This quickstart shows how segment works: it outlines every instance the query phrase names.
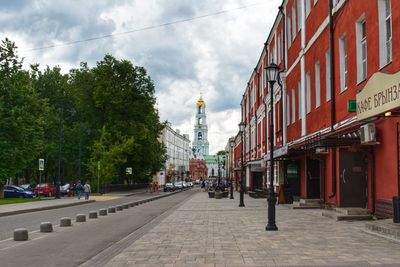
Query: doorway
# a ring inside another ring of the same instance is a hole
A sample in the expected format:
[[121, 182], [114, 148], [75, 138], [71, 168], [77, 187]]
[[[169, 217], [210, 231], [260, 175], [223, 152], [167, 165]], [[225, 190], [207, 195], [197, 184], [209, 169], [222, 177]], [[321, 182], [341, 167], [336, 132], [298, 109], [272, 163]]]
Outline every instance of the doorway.
[[320, 197], [320, 193], [321, 169], [321, 165], [319, 160], [310, 158], [307, 157], [307, 198], [312, 199], [319, 199]]
[[340, 149], [340, 158], [339, 162], [340, 178], [340, 207], [358, 207], [365, 208], [367, 205], [367, 181], [368, 177], [367, 173], [368, 167], [368, 159], [366, 154], [362, 152], [358, 151], [353, 152], [345, 149]]

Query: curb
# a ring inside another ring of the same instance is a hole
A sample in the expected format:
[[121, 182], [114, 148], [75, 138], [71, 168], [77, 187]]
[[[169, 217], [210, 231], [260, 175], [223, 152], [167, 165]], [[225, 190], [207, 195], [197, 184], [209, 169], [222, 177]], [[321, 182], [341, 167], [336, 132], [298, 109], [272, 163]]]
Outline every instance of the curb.
[[87, 201], [78, 202], [72, 203], [62, 204], [44, 207], [33, 208], [29, 209], [19, 210], [4, 212], [0, 212], [0, 217], [1, 217], [20, 214], [32, 212], [48, 210], [62, 208], [67, 207], [80, 205], [92, 203], [97, 201], [95, 200], [89, 200]]

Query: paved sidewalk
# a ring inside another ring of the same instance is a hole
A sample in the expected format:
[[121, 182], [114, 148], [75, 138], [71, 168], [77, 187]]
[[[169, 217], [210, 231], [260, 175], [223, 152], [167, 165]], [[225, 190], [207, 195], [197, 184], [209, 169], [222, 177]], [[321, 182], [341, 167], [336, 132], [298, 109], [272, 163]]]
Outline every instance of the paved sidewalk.
[[[76, 197], [63, 197], [60, 199], [52, 199], [32, 202], [12, 204], [0, 205], [0, 217], [30, 212], [45, 210], [60, 208], [71, 206], [80, 205], [90, 203], [97, 201], [106, 201], [133, 195], [147, 192], [144, 190], [131, 190], [133, 191], [119, 192], [112, 192], [102, 195], [92, 194], [89, 201], [85, 201], [83, 195], [79, 201]], [[148, 194], [151, 195], [151, 193]]]
[[111, 260], [106, 266], [114, 267], [119, 266], [400, 266], [400, 243], [393, 242], [364, 232], [365, 222], [337, 222], [321, 216], [321, 210], [293, 210], [286, 206], [277, 206], [277, 224], [280, 230], [276, 232], [265, 232], [267, 212], [265, 199], [253, 199], [245, 197], [245, 208], [238, 208], [238, 193], [234, 200], [226, 199], [209, 199], [206, 193], [200, 192], [193, 197], [159, 224]]

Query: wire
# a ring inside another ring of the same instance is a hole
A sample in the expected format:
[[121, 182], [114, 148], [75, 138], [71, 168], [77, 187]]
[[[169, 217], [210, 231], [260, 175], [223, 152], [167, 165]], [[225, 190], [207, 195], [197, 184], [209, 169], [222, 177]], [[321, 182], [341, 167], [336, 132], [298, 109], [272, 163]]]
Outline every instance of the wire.
[[267, 3], [264, 1], [262, 2], [258, 2], [251, 4], [245, 5], [230, 9], [223, 10], [212, 13], [184, 19], [168, 22], [156, 25], [148, 26], [141, 28], [131, 30], [127, 31], [109, 34], [95, 37], [78, 40], [67, 42], [46, 46], [39, 47], [28, 49], [21, 52], [27, 52], [43, 50], [60, 47], [68, 46], [81, 43], [89, 42], [102, 39], [109, 38], [143, 31], [155, 29], [173, 25], [187, 22], [214, 16], [220, 15], [234, 11], [251, 7]]

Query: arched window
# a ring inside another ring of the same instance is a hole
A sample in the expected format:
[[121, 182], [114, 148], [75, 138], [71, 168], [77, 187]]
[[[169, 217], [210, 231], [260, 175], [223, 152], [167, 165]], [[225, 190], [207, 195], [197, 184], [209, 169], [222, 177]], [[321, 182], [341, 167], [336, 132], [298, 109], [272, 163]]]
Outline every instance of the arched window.
[[201, 125], [203, 120], [202, 118], [198, 118], [198, 125]]
[[200, 132], [198, 132], [198, 140], [202, 140], [202, 133]]
[[201, 114], [202, 112], [202, 107], [200, 105], [198, 108], [198, 114]]

